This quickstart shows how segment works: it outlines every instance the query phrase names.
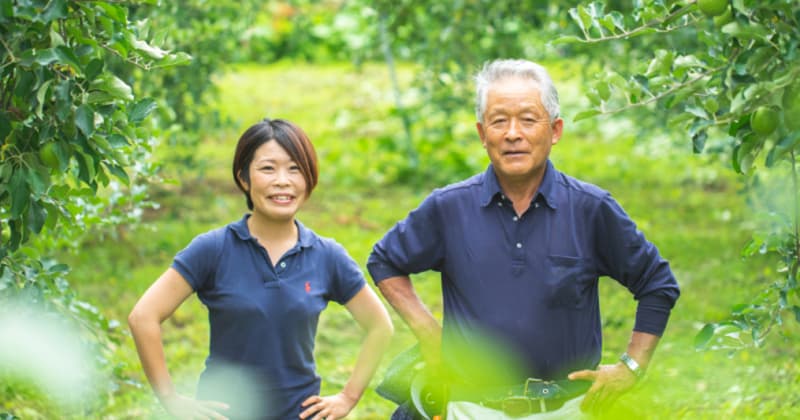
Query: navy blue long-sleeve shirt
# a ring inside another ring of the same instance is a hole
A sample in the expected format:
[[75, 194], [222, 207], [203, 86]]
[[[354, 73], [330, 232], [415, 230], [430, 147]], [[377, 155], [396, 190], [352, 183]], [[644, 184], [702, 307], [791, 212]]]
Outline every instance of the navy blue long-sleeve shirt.
[[609, 276], [625, 286], [638, 301], [634, 330], [659, 335], [663, 333], [671, 310], [679, 295], [679, 287], [666, 261], [608, 192], [559, 172], [549, 161], [543, 180], [528, 210], [518, 218], [512, 204], [503, 194], [491, 165], [485, 172], [433, 192], [403, 220], [396, 224], [374, 247], [366, 266], [376, 284], [387, 278], [435, 270], [441, 273], [444, 310], [442, 351], [445, 364], [468, 380], [480, 380], [473, 365], [485, 362], [510, 366], [511, 375], [521, 382], [527, 378], [562, 379], [571, 371], [596, 367], [600, 361], [602, 338], [598, 293], [598, 277]]

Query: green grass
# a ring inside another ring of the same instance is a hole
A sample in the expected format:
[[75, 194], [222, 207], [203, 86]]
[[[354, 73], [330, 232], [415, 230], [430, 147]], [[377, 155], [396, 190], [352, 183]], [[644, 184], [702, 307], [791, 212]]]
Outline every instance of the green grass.
[[[553, 160], [562, 171], [605, 187], [616, 197], [671, 263], [683, 290], [645, 382], [619, 401], [614, 417], [625, 418], [792, 418], [800, 415], [798, 349], [798, 323], [790, 320], [786, 327], [771, 336], [765, 348], [731, 354], [694, 351], [693, 338], [701, 325], [725, 317], [733, 304], [751, 299], [765, 284], [773, 268], [760, 261], [741, 261], [740, 250], [749, 237], [750, 213], [739, 193], [741, 181], [719, 164], [676, 147], [655, 153], [620, 123], [572, 122], [580, 92], [576, 85], [566, 85], [561, 89], [567, 121], [564, 138], [553, 150]], [[221, 114], [232, 119], [231, 128], [208, 135], [197, 155], [207, 163], [204, 173], [182, 179], [180, 186], [166, 186], [157, 193], [162, 208], [147, 216], [152, 228], [129, 231], [118, 242], [97, 241], [84, 247], [79, 255], [63, 255], [73, 268], [70, 279], [82, 298], [98, 306], [106, 316], [122, 321], [143, 291], [168, 267], [172, 258], [194, 235], [237, 219], [247, 210], [230, 177], [230, 162], [235, 142], [243, 128], [265, 116], [289, 118], [304, 128], [315, 143], [321, 160], [321, 184], [299, 216], [307, 226], [342, 243], [363, 267], [372, 245], [388, 228], [414, 208], [433, 186], [377, 188], [371, 183], [342, 182], [331, 168], [350, 168], [357, 173], [361, 161], [373, 159], [377, 149], [359, 140], [401, 128], [399, 120], [389, 114], [391, 99], [386, 68], [370, 64], [357, 71], [348, 65], [314, 65], [282, 63], [270, 67], [242, 66], [216, 81], [224, 92], [219, 104]], [[168, 364], [180, 389], [191, 394], [208, 349], [206, 311], [194, 297], [180, 308], [164, 327]], [[344, 309], [333, 304], [323, 313], [317, 343], [317, 361], [325, 392], [336, 392], [346, 380], [359, 347], [360, 331]], [[132, 340], [127, 336], [113, 354], [123, 373], [134, 380], [115, 391], [99, 415], [108, 418], [157, 417], [165, 415], [149, 392], [138, 362]], [[608, 279], [601, 282], [601, 304], [604, 327], [603, 361], [612, 364], [627, 345], [636, 305], [626, 291]], [[387, 419], [394, 406], [369, 389], [350, 419]], [[437, 316], [441, 316], [438, 278], [430, 273], [415, 278], [418, 291]], [[383, 364], [415, 341], [404, 323], [391, 311], [397, 331]], [[557, 66], [553, 77], [566, 83], [569, 67]], [[475, 137], [473, 145], [476, 156], [484, 153]], [[464, 128], [473, 123], [467, 120], [453, 122]], [[403, 70], [405, 87], [412, 68]], [[362, 177], [379, 175], [358, 173]]]

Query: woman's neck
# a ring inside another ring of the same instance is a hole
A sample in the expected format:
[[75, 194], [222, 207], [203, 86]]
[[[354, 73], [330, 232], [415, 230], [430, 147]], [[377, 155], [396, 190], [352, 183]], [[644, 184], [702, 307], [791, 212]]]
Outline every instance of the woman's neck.
[[297, 227], [293, 217], [292, 219], [276, 221], [267, 219], [254, 212], [247, 220], [247, 224], [251, 235], [264, 245], [271, 243], [280, 243], [288, 241], [296, 242], [298, 235]]

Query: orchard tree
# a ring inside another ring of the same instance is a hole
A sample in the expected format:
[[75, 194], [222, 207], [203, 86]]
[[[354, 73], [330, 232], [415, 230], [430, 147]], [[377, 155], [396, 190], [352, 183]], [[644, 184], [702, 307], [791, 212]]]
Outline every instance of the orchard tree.
[[69, 267], [52, 260], [52, 252], [63, 246], [74, 246], [81, 234], [101, 226], [111, 226], [136, 220], [143, 206], [147, 206], [145, 185], [157, 172], [150, 159], [153, 141], [149, 126], [143, 124], [156, 107], [155, 99], [138, 95], [134, 92], [130, 69], [145, 71], [187, 63], [191, 57], [183, 53], [167, 51], [154, 44], [142, 31], [143, 22], [129, 20], [129, 6], [110, 1], [25, 0], [0, 0], [0, 240], [0, 311], [7, 307], [8, 300], [19, 301], [75, 319], [84, 326], [94, 345], [101, 347], [116, 338], [112, 323], [91, 305], [76, 298], [66, 279]]
[[800, 4], [795, 0], [695, 0], [686, 1], [650, 0], [636, 2], [633, 14], [610, 10], [602, 1], [578, 6], [569, 11], [576, 33], [556, 40], [555, 44], [568, 47], [622, 45], [622, 55], [629, 51], [624, 43], [634, 40], [648, 46], [648, 59], [602, 72], [596, 78], [588, 95], [592, 108], [577, 114], [576, 119], [641, 109], [657, 109], [661, 119], [666, 115], [670, 131], [683, 133], [697, 154], [705, 150], [708, 141], [717, 140], [713, 153], [728, 153], [731, 166], [754, 186], [768, 184], [781, 190], [770, 198], [763, 196], [753, 202], [761, 204], [763, 218], [767, 220], [743, 251], [744, 256], [773, 255], [774, 268], [762, 294], [733, 308], [729, 319], [705, 325], [696, 339], [699, 348], [737, 348], [761, 345], [773, 327], [781, 325], [787, 315], [800, 321], [800, 292], [797, 281], [800, 264], [800, 191], [798, 187], [798, 160], [800, 153]]

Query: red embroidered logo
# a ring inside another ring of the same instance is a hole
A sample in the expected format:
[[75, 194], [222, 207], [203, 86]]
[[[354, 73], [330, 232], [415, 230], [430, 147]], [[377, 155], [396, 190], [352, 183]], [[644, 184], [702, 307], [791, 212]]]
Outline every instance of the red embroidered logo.
[[311, 290], [310, 282], [306, 280], [305, 284], [305, 290], [308, 294]]

